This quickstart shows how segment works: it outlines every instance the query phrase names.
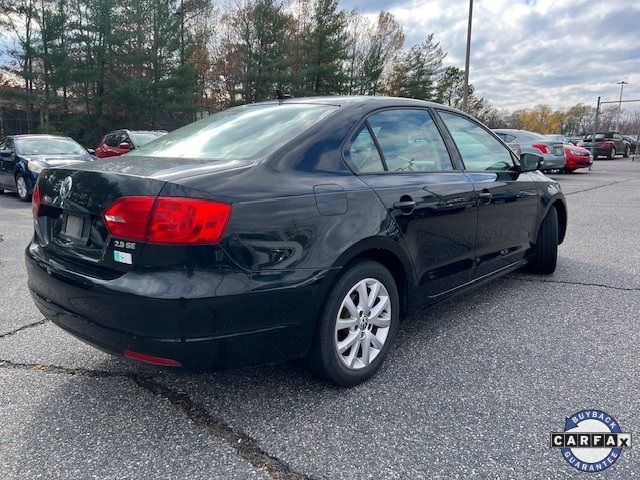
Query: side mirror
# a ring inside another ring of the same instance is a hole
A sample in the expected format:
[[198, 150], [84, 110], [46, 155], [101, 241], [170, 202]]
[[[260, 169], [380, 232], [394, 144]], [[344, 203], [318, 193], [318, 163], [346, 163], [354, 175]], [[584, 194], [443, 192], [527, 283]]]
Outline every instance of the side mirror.
[[129, 150], [131, 149], [131, 145], [127, 142], [123, 142], [119, 144], [118, 148], [125, 150]]
[[86, 151], [91, 155], [95, 155], [95, 149], [89, 148], [87, 148]]
[[12, 155], [14, 153], [10, 150], [0, 150], [0, 157], [5, 158], [10, 158]]
[[521, 153], [520, 158], [521, 172], [526, 172], [540, 170], [541, 166], [543, 163], [543, 157], [532, 153]]

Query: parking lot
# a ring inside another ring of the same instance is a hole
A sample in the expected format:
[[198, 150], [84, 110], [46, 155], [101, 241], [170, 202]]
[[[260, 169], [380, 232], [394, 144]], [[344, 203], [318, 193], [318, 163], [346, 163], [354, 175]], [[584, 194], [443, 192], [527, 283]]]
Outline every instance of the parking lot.
[[[569, 207], [568, 237], [560, 248], [557, 273], [547, 278], [517, 273], [431, 309], [415, 312], [402, 324], [395, 345], [378, 376], [355, 388], [339, 389], [317, 381], [296, 363], [199, 375], [139, 367], [86, 346], [42, 318], [29, 297], [22, 252], [32, 233], [31, 209], [12, 194], [0, 195], [0, 478], [325, 478], [329, 479], [402, 478], [567, 478], [579, 475], [563, 460], [559, 450], [549, 448], [549, 433], [563, 429], [565, 417], [583, 409], [596, 408], [614, 415], [625, 432], [640, 433], [640, 364], [640, 162], [620, 159], [597, 161], [593, 170], [553, 176], [561, 182]], [[603, 474], [607, 478], [634, 478], [640, 471], [640, 458], [634, 448], [624, 451], [617, 463]]]

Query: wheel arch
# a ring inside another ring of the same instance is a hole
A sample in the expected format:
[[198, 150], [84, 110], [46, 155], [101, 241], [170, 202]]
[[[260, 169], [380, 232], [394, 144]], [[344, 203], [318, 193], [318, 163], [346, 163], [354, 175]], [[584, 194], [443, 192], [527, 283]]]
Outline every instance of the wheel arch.
[[351, 266], [361, 261], [368, 260], [376, 261], [388, 269], [396, 281], [401, 305], [401, 318], [405, 317], [407, 313], [410, 299], [417, 284], [413, 264], [407, 253], [403, 250], [403, 246], [399, 245], [401, 239], [395, 240], [388, 238], [368, 238], [357, 243], [341, 254], [334, 263], [333, 269], [336, 273], [331, 278], [325, 290], [323, 305], [333, 286], [341, 275], [345, 271]]
[[565, 202], [559, 198], [552, 202], [550, 208], [555, 207], [558, 217], [558, 244], [561, 244], [564, 240], [566, 234], [567, 222], [567, 210]]

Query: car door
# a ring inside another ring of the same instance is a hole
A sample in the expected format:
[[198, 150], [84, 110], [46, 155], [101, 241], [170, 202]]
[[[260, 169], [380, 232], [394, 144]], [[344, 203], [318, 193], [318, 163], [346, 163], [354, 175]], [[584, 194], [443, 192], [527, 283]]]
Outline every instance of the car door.
[[478, 193], [478, 226], [475, 246], [476, 278], [484, 276], [521, 262], [534, 242], [537, 234], [536, 229], [540, 206], [537, 186], [534, 174], [522, 173], [511, 150], [501, 142], [488, 130], [470, 118], [450, 111], [438, 110], [439, 115], [455, 143], [467, 175]]
[[398, 226], [412, 260], [423, 291], [428, 297], [434, 297], [471, 280], [473, 268], [474, 244], [476, 228], [476, 195], [471, 181], [454, 164], [429, 110], [421, 108], [393, 108], [370, 114], [357, 131], [347, 149], [345, 156], [362, 179], [373, 188]]
[[4, 141], [1, 149], [3, 152], [0, 158], [0, 185], [6, 187], [15, 188], [14, 176], [16, 164], [15, 149], [14, 140], [10, 137]]
[[621, 135], [617, 134], [613, 134], [613, 140], [615, 144], [617, 153], [620, 154], [624, 153], [626, 145], [625, 144], [624, 140]]

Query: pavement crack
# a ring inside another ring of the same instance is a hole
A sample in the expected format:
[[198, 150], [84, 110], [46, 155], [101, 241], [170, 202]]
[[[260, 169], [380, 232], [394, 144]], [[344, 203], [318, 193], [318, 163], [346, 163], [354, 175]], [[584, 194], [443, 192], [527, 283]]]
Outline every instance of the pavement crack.
[[235, 450], [237, 455], [259, 469], [266, 472], [273, 479], [308, 480], [312, 479], [308, 475], [292, 470], [288, 465], [278, 458], [266, 452], [259, 447], [255, 439], [233, 428], [221, 420], [209, 414], [205, 408], [192, 401], [190, 397], [184, 392], [173, 390], [150, 378], [140, 377], [132, 378], [139, 386], [148, 391], [167, 400], [182, 410], [193, 422], [217, 437], [224, 440]]
[[120, 378], [130, 380], [143, 389], [155, 396], [165, 399], [184, 413], [195, 424], [226, 443], [233, 448], [238, 456], [276, 480], [314, 480], [310, 476], [293, 470], [283, 461], [261, 449], [255, 439], [233, 428], [220, 419], [209, 414], [205, 408], [192, 400], [187, 393], [172, 389], [149, 377], [128, 373], [65, 367], [55, 365], [22, 363], [0, 359], [0, 368], [17, 370], [36, 371], [99, 378]]
[[16, 329], [3, 334], [0, 334], [0, 339], [1, 339], [12, 336], [24, 330], [43, 325], [49, 321], [46, 318], [42, 319], [42, 320], [25, 325], [22, 326]]
[[127, 378], [129, 375], [122, 373], [104, 371], [81, 368], [73, 368], [47, 364], [27, 363], [21, 363], [0, 359], [0, 368], [8, 369], [34, 371], [72, 375], [107, 378], [110, 377], [122, 377]]
[[636, 179], [627, 179], [623, 180], [609, 183], [608, 184], [600, 185], [580, 190], [567, 193], [563, 194], [566, 196], [564, 197], [569, 196], [574, 194], [581, 193], [593, 190], [610, 186], [635, 180]]
[[620, 291], [640, 291], [640, 288], [632, 287], [620, 287], [597, 283], [583, 282], [570, 281], [562, 280], [545, 280], [530, 278], [510, 276], [506, 276], [505, 278], [513, 280], [518, 280], [530, 282], [541, 283], [568, 284], [568, 285], [587, 286], [596, 287], [610, 289]]

